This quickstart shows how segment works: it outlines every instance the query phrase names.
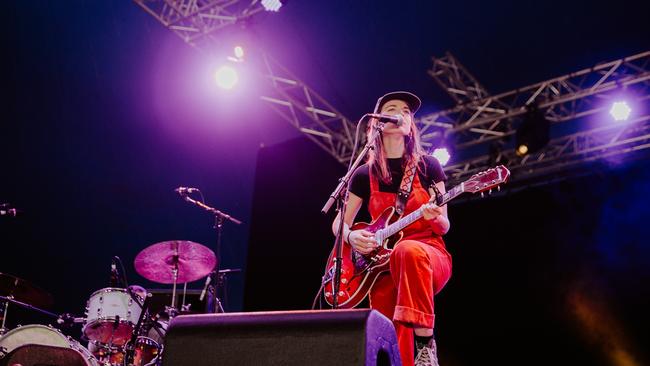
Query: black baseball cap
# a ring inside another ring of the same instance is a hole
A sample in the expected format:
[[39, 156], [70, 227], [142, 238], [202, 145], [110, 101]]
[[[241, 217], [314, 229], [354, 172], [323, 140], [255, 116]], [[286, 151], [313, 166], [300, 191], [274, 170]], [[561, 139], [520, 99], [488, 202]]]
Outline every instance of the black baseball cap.
[[421, 105], [421, 101], [419, 97], [412, 93], [404, 91], [394, 91], [386, 94], [379, 98], [375, 107], [374, 113], [379, 113], [383, 105], [387, 102], [391, 100], [401, 100], [407, 103], [411, 111], [414, 115], [419, 109]]

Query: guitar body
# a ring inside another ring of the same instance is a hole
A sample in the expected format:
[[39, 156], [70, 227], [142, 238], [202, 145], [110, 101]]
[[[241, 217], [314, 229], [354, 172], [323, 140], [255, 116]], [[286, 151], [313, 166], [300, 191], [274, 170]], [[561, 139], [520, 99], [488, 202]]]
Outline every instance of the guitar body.
[[[350, 244], [344, 240], [342, 250], [342, 262], [341, 279], [338, 300], [338, 307], [344, 309], [356, 307], [367, 295], [380, 274], [389, 271], [389, 258], [395, 244], [400, 241], [403, 235], [401, 232], [383, 241], [382, 245], [374, 251], [366, 255], [361, 254], [355, 251]], [[371, 223], [355, 223], [349, 230], [358, 230], [363, 229], [373, 233], [385, 228], [395, 220], [395, 211], [394, 207], [389, 207], [375, 220]], [[333, 305], [333, 300], [336, 248], [334, 248], [329, 257], [323, 281], [326, 301], [329, 305]]]

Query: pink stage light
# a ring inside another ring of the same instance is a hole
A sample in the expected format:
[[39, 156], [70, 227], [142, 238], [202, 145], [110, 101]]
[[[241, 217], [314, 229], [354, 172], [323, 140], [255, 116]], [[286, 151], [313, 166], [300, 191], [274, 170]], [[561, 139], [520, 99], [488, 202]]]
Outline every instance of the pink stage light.
[[436, 158], [440, 163], [443, 167], [444, 166], [449, 162], [450, 158], [451, 157], [447, 148], [438, 148], [433, 151], [432, 156]]
[[238, 82], [239, 78], [237, 73], [235, 69], [230, 66], [224, 65], [219, 68], [215, 73], [215, 79], [218, 86], [223, 89], [229, 90], [235, 87]]
[[626, 101], [618, 101], [613, 103], [611, 108], [609, 112], [612, 117], [617, 121], [627, 120], [632, 110], [629, 106]]

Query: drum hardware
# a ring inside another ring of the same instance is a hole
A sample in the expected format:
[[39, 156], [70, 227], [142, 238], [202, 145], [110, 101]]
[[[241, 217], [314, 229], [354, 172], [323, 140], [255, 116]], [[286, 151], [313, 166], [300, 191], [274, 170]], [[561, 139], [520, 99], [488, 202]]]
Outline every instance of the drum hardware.
[[0, 303], [3, 307], [2, 326], [0, 329], [0, 335], [7, 333], [7, 329], [5, 327], [7, 316], [9, 302], [23, 308], [41, 313], [42, 314], [55, 318], [58, 318], [58, 315], [23, 302], [18, 301], [11, 296], [5, 297], [7, 296], [0, 296]]
[[192, 282], [204, 277], [210, 273], [217, 263], [215, 255], [209, 248], [195, 242], [175, 240], [156, 243], [142, 250], [136, 257], [134, 263], [135, 269], [143, 277], [151, 281], [164, 284], [172, 284], [172, 294], [171, 305], [165, 309], [171, 319], [179, 313], [176, 302], [176, 291], [178, 283], [184, 283], [184, 294], [186, 291], [188, 282]]
[[[221, 264], [221, 242], [223, 225], [226, 220], [230, 221], [236, 224], [241, 224], [241, 221], [217, 209], [207, 205], [200, 190], [196, 188], [180, 187], [174, 190], [186, 201], [209, 212], [214, 215], [214, 223], [213, 228], [217, 231], [216, 240], [216, 263], [214, 273], [219, 274], [216, 278], [212, 278], [212, 281], [206, 281], [206, 287], [210, 296], [208, 302], [207, 312], [211, 313], [224, 312], [221, 301], [218, 297], [218, 292], [222, 287], [223, 281], [219, 281], [221, 273], [219, 267]], [[189, 195], [194, 192], [198, 192], [201, 197], [201, 202], [190, 197]]]
[[2, 321], [0, 324], [0, 335], [6, 332], [6, 322], [10, 303], [51, 316], [58, 317], [55, 315], [42, 309], [52, 307], [53, 301], [52, 296], [47, 292], [39, 287], [32, 284], [27, 281], [12, 275], [0, 273], [0, 314]]
[[[230, 273], [236, 273], [241, 272], [241, 269], [222, 269], [218, 271], [213, 271], [207, 276], [203, 291], [201, 293], [199, 300], [202, 301], [206, 293], [210, 294], [206, 303], [206, 313], [221, 313], [225, 312], [217, 293], [218, 289], [222, 289], [225, 288], [226, 280], [226, 276]], [[225, 298], [226, 293], [225, 290], [223, 293]], [[214, 283], [214, 287], [210, 285]]]
[[[139, 300], [129, 287], [128, 292], [132, 297], [132, 298], [141, 308], [141, 312], [130, 339], [125, 346], [125, 365], [136, 365], [136, 349], [138, 346], [138, 340], [142, 331], [143, 323], [149, 307], [149, 301], [152, 296], [146, 296], [142, 305]], [[148, 345], [151, 345], [147, 342], [144, 342]], [[158, 347], [157, 343], [155, 347]], [[158, 353], [156, 351], [156, 356]]]

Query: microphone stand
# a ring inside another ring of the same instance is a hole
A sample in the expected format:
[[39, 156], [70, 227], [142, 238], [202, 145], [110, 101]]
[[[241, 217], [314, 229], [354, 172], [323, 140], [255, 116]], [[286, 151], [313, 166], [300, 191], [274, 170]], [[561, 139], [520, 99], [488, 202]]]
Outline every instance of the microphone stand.
[[216, 249], [215, 253], [216, 257], [216, 265], [212, 272], [208, 275], [213, 277], [207, 289], [209, 296], [207, 302], [207, 312], [212, 313], [225, 312], [217, 295], [217, 292], [222, 282], [222, 271], [219, 270], [221, 263], [221, 242], [223, 225], [226, 220], [230, 221], [236, 224], [241, 224], [241, 221], [229, 215], [224, 213], [217, 209], [209, 206], [202, 202], [190, 198], [187, 194], [182, 194], [183, 198], [188, 202], [197, 206], [211, 213], [215, 216], [215, 223], [213, 227], [217, 231], [216, 242]]
[[[334, 276], [332, 309], [338, 308], [338, 299], [341, 279], [342, 249], [345, 213], [347, 208], [348, 184], [353, 173], [360, 164], [370, 150], [374, 148], [374, 143], [386, 125], [382, 122], [378, 121], [370, 138], [356, 159], [349, 168], [346, 174], [339, 180], [339, 184], [332, 193], [321, 211], [325, 215], [329, 210], [335, 201], [337, 204], [337, 209], [340, 214], [340, 218], [335, 241], [335, 271]], [[359, 122], [369, 115], [365, 114]]]

